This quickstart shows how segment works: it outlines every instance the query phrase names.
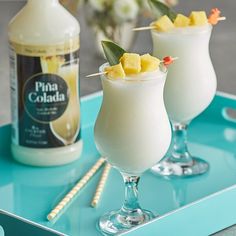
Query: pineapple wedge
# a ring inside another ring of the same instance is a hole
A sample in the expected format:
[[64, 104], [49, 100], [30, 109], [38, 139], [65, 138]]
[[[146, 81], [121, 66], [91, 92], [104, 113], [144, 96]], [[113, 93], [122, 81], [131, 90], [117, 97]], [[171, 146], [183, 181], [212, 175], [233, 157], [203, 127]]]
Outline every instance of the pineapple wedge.
[[107, 72], [107, 77], [113, 79], [122, 79], [126, 77], [126, 75], [124, 71], [121, 63], [118, 64], [113, 66], [110, 66], [105, 68], [105, 72]]
[[135, 74], [139, 73], [141, 70], [141, 61], [140, 56], [139, 54], [131, 53], [124, 53], [120, 60], [120, 61], [122, 65], [126, 75]]
[[174, 22], [175, 27], [185, 27], [189, 26], [190, 22], [190, 19], [187, 17], [181, 14], [178, 14]]
[[158, 31], [165, 32], [169, 31], [175, 27], [173, 23], [167, 15], [162, 16], [159, 20], [158, 20], [152, 23], [151, 26], [154, 26]]
[[190, 15], [190, 25], [201, 26], [206, 25], [208, 22], [207, 16], [205, 11], [193, 11]]
[[154, 57], [149, 54], [145, 54], [141, 56], [141, 72], [151, 72], [156, 70], [159, 69], [160, 61], [158, 58]]

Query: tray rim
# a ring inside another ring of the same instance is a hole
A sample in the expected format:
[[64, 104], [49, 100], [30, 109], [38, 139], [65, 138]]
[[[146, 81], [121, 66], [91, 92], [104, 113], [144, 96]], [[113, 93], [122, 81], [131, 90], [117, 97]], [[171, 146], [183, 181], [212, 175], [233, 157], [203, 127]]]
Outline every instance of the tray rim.
[[[56, 233], [57, 235], [66, 236], [68, 235], [66, 234], [65, 234], [54, 229], [38, 223], [33, 221], [20, 216], [12, 213], [8, 211], [0, 209], [0, 214], [5, 215], [16, 218], [17, 220], [22, 221], [31, 225], [33, 225], [39, 228], [43, 229], [52, 233]], [[1, 223], [0, 221], [0, 226], [2, 226]], [[3, 229], [4, 231], [4, 226]]]
[[[191, 207], [208, 200], [217, 196], [236, 189], [236, 184], [234, 184], [226, 188], [224, 188], [218, 191], [201, 198], [179, 208], [168, 212], [160, 216], [156, 217], [152, 220], [146, 223], [139, 226], [133, 228], [119, 235], [127, 235], [135, 231], [138, 233], [139, 228], [141, 228], [150, 224], [152, 224], [162, 219], [164, 219], [168, 217], [169, 216], [182, 211], [185, 209], [191, 208]], [[50, 227], [31, 220], [25, 218], [15, 214], [6, 210], [0, 209], [0, 214], [2, 213], [18, 218], [18, 219], [33, 225], [35, 225], [49, 231], [54, 232], [60, 235], [64, 235], [66, 236], [69, 234], [65, 234]], [[83, 96], [82, 95], [80, 99], [81, 103], [87, 102], [92, 100], [97, 97], [99, 97], [103, 95], [103, 91], [99, 89], [99, 91]], [[216, 91], [216, 96], [217, 96], [229, 99], [236, 101], [236, 95], [220, 91]], [[4, 123], [0, 125], [0, 128], [11, 124], [11, 122], [9, 122], [4, 124]], [[224, 230], [226, 228], [224, 228], [220, 230]]]
[[236, 95], [229, 93], [221, 91], [217, 91], [216, 94], [218, 96], [224, 97], [227, 98], [234, 100], [236, 100]]

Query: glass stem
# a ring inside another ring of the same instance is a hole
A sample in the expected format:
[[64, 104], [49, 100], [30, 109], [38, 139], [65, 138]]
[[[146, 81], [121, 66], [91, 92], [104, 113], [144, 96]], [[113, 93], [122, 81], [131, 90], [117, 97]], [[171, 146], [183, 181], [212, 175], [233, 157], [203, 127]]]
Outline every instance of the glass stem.
[[187, 131], [188, 125], [186, 124], [178, 124], [174, 123], [173, 125], [172, 123], [173, 131], [173, 137], [174, 143], [172, 155], [173, 161], [183, 162], [184, 163], [188, 163], [192, 161], [192, 159], [187, 147]]
[[132, 176], [124, 174], [122, 174], [125, 184], [125, 201], [122, 208], [122, 211], [127, 212], [133, 212], [141, 208], [138, 202], [138, 185], [140, 177], [138, 176]]

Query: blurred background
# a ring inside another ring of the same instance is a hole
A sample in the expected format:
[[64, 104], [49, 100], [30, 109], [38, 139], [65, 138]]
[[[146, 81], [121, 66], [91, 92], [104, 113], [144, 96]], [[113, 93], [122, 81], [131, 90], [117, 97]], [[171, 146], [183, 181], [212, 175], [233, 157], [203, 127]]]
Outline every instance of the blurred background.
[[[80, 75], [81, 81], [81, 96], [83, 96], [101, 89], [100, 78], [90, 79], [85, 79], [85, 75], [95, 72], [97, 72], [99, 66], [104, 62], [98, 42], [103, 38], [108, 38], [113, 39], [121, 44], [125, 48], [139, 53], [152, 52], [152, 44], [149, 30], [133, 34], [131, 30], [135, 25], [143, 26], [149, 24], [152, 20], [152, 16], [146, 4], [146, 0], [127, 0], [131, 6], [133, 10], [125, 14], [119, 11], [109, 11], [109, 9], [98, 3], [103, 1], [93, 0], [60, 0], [79, 20], [81, 27]], [[235, 28], [236, 22], [236, 13], [235, 15], [236, 4], [236, 0], [229, 0], [225, 1], [221, 0], [178, 0], [162, 0], [171, 5], [175, 5], [174, 8], [177, 12], [181, 12], [187, 15], [193, 10], [205, 10], [208, 14], [213, 7], [217, 7], [222, 11], [222, 15], [226, 16], [227, 20], [218, 24], [214, 29], [210, 46], [211, 55], [213, 63], [218, 79], [218, 90], [229, 93], [236, 94], [236, 88], [235, 67], [234, 63], [236, 52], [236, 32]], [[8, 52], [7, 31], [7, 25], [10, 20], [19, 10], [25, 4], [25, 0], [0, 0], [0, 78], [1, 82], [0, 87], [0, 124], [10, 123], [10, 100], [9, 77]], [[118, 4], [114, 9], [120, 9]]]

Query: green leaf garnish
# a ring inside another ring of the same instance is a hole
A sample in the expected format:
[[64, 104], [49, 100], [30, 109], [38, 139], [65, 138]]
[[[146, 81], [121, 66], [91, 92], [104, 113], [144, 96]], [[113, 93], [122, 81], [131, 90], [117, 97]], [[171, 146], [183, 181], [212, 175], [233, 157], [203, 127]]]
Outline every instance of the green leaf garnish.
[[173, 22], [177, 16], [177, 13], [176, 13], [166, 5], [163, 3], [157, 0], [149, 0], [149, 3], [151, 7], [152, 10], [153, 8], [154, 13], [158, 18], [164, 15], [167, 15]]
[[118, 45], [113, 42], [109, 41], [102, 41], [101, 43], [107, 60], [110, 65], [111, 66], [119, 64], [120, 60], [119, 62], [120, 59], [126, 51]]

